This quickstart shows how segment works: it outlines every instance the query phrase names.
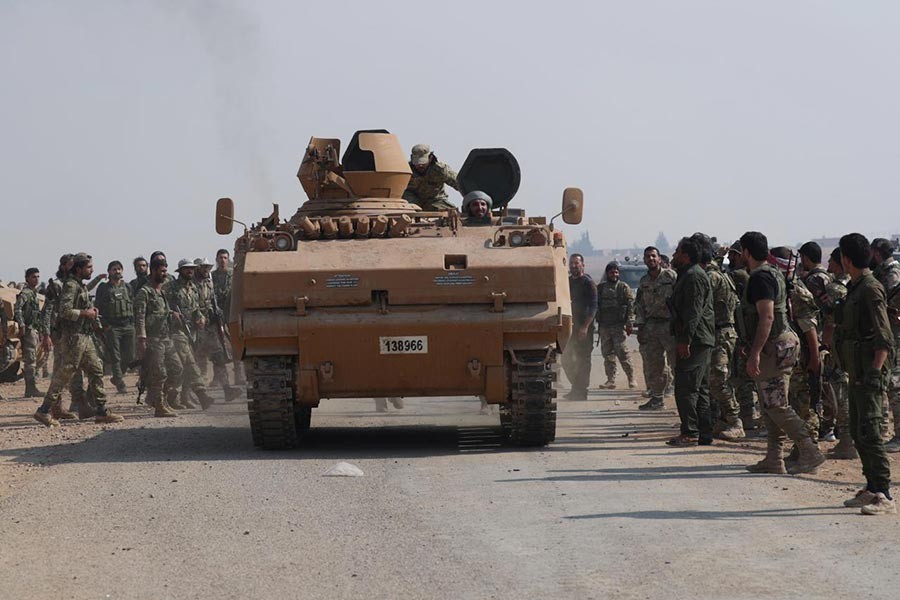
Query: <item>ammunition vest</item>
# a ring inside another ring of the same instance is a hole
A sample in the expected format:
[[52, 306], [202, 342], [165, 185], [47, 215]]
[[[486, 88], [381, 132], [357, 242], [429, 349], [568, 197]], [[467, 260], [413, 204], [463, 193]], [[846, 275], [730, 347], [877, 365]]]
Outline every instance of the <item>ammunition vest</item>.
[[598, 286], [598, 303], [599, 309], [597, 315], [598, 324], [603, 325], [625, 325], [628, 311], [627, 284], [620, 280], [613, 284], [608, 281], [601, 282]]
[[711, 265], [707, 270], [712, 287], [715, 325], [717, 329], [730, 326], [734, 324], [735, 316], [735, 310], [739, 302], [736, 288], [732, 278], [724, 274], [717, 266]]
[[[87, 288], [81, 281], [70, 278], [63, 284], [63, 288], [58, 306], [58, 314], [62, 313], [62, 297], [72, 295], [74, 290], [74, 300], [72, 306], [66, 309], [85, 310], [95, 307]], [[87, 317], [80, 317], [74, 321], [63, 318], [59, 318], [59, 322], [60, 330], [65, 334], [82, 334], [89, 335], [93, 333], [93, 324]]]
[[138, 294], [143, 295], [144, 311], [145, 331], [148, 338], [164, 338], [170, 336], [170, 324], [169, 320], [170, 314], [169, 304], [164, 294], [154, 289], [148, 284], [141, 288]]
[[104, 307], [105, 311], [104, 317], [112, 324], [121, 323], [125, 322], [133, 318], [133, 303], [131, 294], [126, 284], [122, 283], [118, 285], [107, 284], [106, 291], [107, 296]]
[[[776, 338], [789, 328], [786, 283], [784, 278], [780, 271], [768, 264], [764, 264], [751, 272], [751, 279], [754, 274], [765, 271], [771, 274], [776, 282], [777, 289], [774, 301], [774, 321], [767, 342]], [[756, 305], [749, 300], [749, 282], [744, 290], [740, 304], [741, 318], [738, 322], [740, 326], [739, 336], [746, 343], [752, 343], [759, 321], [759, 317]]]
[[40, 306], [36, 290], [26, 287], [19, 293], [19, 301], [22, 323], [28, 329], [34, 328], [38, 325], [40, 316]]

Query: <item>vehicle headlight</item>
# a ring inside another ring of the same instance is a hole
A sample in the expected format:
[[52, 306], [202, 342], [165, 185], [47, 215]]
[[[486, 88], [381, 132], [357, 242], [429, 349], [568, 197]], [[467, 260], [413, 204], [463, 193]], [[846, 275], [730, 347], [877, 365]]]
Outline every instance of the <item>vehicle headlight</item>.
[[293, 247], [293, 243], [294, 241], [291, 235], [285, 234], [281, 234], [276, 236], [274, 240], [274, 246], [276, 250], [283, 251], [291, 250]]
[[524, 245], [525, 241], [525, 237], [522, 231], [515, 231], [510, 234], [509, 239], [510, 246], [516, 247]]

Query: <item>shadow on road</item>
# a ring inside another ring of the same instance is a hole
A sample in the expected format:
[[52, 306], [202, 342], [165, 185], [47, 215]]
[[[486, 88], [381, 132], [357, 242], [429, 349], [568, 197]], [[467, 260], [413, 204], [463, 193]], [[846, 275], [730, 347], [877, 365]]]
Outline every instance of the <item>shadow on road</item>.
[[825, 516], [846, 516], [850, 513], [846, 510], [840, 510], [831, 506], [823, 507], [812, 507], [738, 511], [695, 511], [691, 510], [679, 511], [665, 511], [661, 510], [605, 513], [567, 516], [562, 518], [571, 520], [622, 518], [661, 520], [744, 520], [752, 518], [820, 517]]

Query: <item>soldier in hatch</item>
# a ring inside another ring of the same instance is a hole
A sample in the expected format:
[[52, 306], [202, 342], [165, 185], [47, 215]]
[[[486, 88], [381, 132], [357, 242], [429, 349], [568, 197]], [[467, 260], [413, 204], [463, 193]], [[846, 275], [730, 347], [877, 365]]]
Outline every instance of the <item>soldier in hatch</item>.
[[457, 181], [457, 174], [446, 164], [438, 160], [428, 145], [418, 144], [412, 147], [410, 163], [412, 175], [406, 190], [403, 195], [404, 199], [418, 205], [424, 210], [428, 211], [447, 210], [456, 208], [449, 200], [444, 187], [445, 183], [459, 192], [459, 185]]

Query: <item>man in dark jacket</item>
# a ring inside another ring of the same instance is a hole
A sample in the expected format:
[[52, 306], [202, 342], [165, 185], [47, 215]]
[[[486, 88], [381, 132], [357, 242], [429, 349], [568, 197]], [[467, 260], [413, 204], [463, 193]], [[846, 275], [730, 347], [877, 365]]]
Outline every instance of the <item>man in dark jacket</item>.
[[591, 277], [585, 272], [583, 256], [577, 253], [571, 255], [569, 262], [570, 274], [569, 281], [573, 320], [573, 332], [563, 356], [563, 367], [573, 389], [565, 397], [574, 400], [586, 400], [591, 370], [591, 353], [593, 348], [594, 322], [598, 304], [597, 289]]

